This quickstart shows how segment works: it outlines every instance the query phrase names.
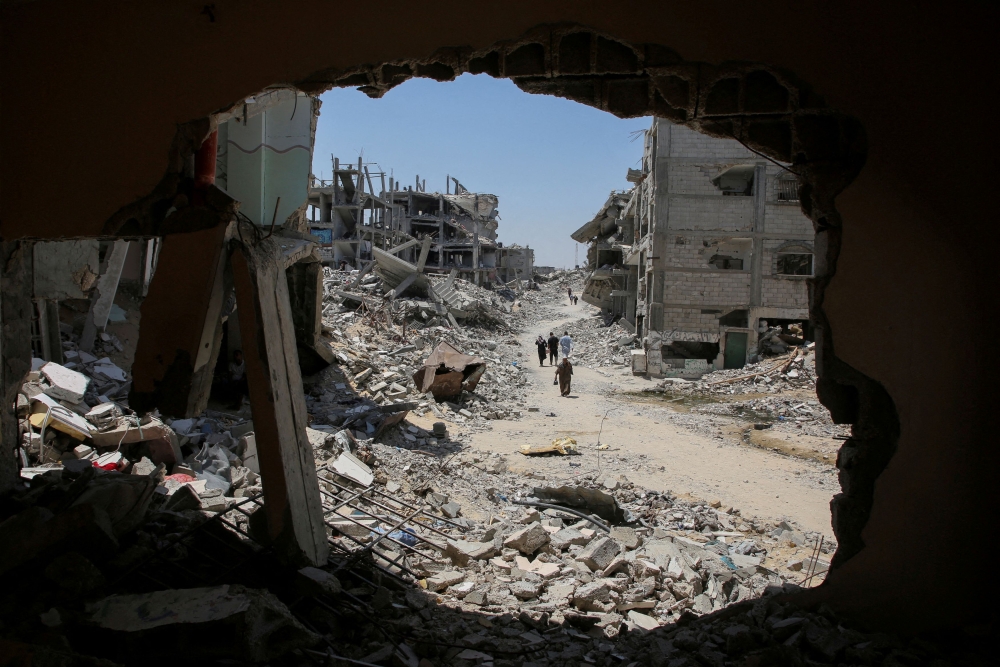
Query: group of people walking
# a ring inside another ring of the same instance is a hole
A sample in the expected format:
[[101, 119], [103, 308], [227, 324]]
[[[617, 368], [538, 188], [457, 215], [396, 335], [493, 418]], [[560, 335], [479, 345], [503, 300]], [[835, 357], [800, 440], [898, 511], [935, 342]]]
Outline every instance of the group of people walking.
[[578, 301], [578, 297], [574, 296], [571, 288], [567, 288], [568, 290], [568, 297], [570, 305], [577, 305]]
[[[572, 373], [572, 366], [569, 357], [573, 349], [573, 341], [568, 332], [564, 330], [564, 334], [560, 339], [551, 331], [547, 339], [540, 334], [535, 341], [539, 358], [540, 366], [544, 367], [546, 355], [548, 355], [550, 366], [556, 366], [555, 377], [553, 384], [559, 384], [561, 396], [568, 396], [570, 392], [570, 386]], [[560, 351], [563, 356], [560, 362]]]

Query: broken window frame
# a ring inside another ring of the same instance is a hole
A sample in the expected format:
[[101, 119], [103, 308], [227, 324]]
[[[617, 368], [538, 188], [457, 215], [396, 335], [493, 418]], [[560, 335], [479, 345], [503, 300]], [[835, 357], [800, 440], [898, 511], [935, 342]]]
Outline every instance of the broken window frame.
[[787, 172], [778, 177], [776, 185], [777, 193], [777, 202], [792, 203], [799, 203], [799, 199], [798, 188], [799, 184], [797, 178], [789, 172]]
[[[775, 275], [792, 276], [814, 276], [814, 253], [795, 252], [782, 252], [777, 254]], [[801, 258], [796, 260], [790, 258]], [[802, 263], [807, 261], [807, 265]], [[792, 265], [788, 266], [791, 261]]]
[[711, 257], [708, 263], [711, 266], [719, 270], [729, 270], [740, 271], [744, 270], [744, 259], [723, 255], [716, 254]]

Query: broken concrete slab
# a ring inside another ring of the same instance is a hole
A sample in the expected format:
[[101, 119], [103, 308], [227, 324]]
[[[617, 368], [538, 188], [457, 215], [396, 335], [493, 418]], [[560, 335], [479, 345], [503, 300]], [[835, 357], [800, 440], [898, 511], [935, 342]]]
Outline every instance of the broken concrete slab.
[[621, 546], [613, 539], [609, 537], [596, 537], [576, 556], [576, 560], [582, 562], [594, 572], [604, 571], [612, 561], [621, 551]]
[[47, 395], [59, 400], [66, 400], [76, 403], [82, 403], [91, 379], [83, 374], [69, 369], [62, 365], [53, 362], [49, 362], [41, 367], [40, 371], [50, 385], [44, 390]]
[[461, 511], [461, 507], [459, 504], [452, 501], [441, 505], [440, 509], [442, 513], [446, 516], [450, 518], [457, 518]]
[[591, 539], [578, 530], [573, 528], [563, 528], [551, 536], [551, 543], [555, 549], [563, 550], [573, 545], [586, 545]]
[[89, 628], [85, 643], [104, 646], [101, 655], [111, 652], [114, 657], [142, 655], [147, 659], [170, 657], [174, 660], [180, 652], [187, 660], [204, 661], [223, 658], [251, 662], [262, 662], [274, 659], [295, 649], [309, 648], [321, 639], [302, 625], [279, 599], [269, 592], [236, 585], [223, 585], [214, 587], [164, 590], [145, 594], [112, 596], [87, 606]]
[[512, 595], [522, 600], [526, 600], [538, 597], [541, 587], [541, 583], [524, 580], [519, 580], [509, 584], [509, 589]]
[[647, 615], [632, 610], [629, 611], [627, 616], [628, 620], [638, 628], [647, 631], [658, 629], [660, 626], [659, 622]]
[[515, 549], [525, 555], [532, 555], [540, 548], [551, 541], [549, 534], [539, 523], [534, 523], [527, 527], [515, 532], [505, 539], [503, 543], [505, 547]]
[[467, 566], [470, 560], [485, 560], [491, 558], [497, 554], [498, 550], [493, 542], [471, 542], [463, 540], [448, 540], [445, 555], [449, 557], [455, 565], [463, 567]]
[[627, 549], [633, 550], [638, 548], [642, 542], [641, 537], [636, 533], [635, 529], [628, 527], [616, 526], [611, 528], [610, 537], [616, 540], [620, 543]]
[[330, 466], [331, 469], [340, 475], [364, 487], [370, 486], [374, 480], [374, 475], [369, 467], [358, 459], [348, 451], [343, 451], [338, 457]]
[[465, 574], [457, 571], [443, 571], [431, 577], [426, 580], [428, 590], [435, 592], [446, 589], [448, 587], [461, 582], [465, 580]]

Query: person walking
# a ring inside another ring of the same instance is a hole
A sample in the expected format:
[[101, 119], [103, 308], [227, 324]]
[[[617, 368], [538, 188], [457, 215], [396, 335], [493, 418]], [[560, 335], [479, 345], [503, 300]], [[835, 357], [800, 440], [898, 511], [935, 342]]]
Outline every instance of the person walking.
[[559, 340], [551, 331], [550, 335], [547, 341], [549, 350], [549, 358], [550, 366], [554, 366], [559, 357], [558, 354]]
[[548, 352], [548, 343], [545, 338], [541, 335], [539, 335], [535, 342], [537, 350], [540, 366], [544, 366], [547, 350]]
[[559, 339], [559, 343], [561, 351], [563, 357], [569, 357], [573, 349], [573, 341], [568, 332], [569, 331], [564, 331], [563, 337]]
[[569, 395], [571, 390], [571, 378], [573, 374], [572, 365], [568, 358], [563, 358], [557, 367], [555, 373], [555, 380], [558, 382], [561, 396], [565, 397]]
[[571, 287], [568, 287], [568, 297], [570, 305], [574, 304], [573, 303], [573, 295]]

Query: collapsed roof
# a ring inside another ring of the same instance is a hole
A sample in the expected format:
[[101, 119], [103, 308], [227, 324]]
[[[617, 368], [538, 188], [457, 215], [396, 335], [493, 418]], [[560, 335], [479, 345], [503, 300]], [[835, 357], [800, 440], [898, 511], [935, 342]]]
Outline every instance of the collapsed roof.
[[629, 201], [631, 192], [612, 191], [605, 203], [592, 220], [571, 234], [571, 238], [580, 243], [587, 243], [595, 237], [602, 237], [612, 234], [617, 228], [618, 220]]

